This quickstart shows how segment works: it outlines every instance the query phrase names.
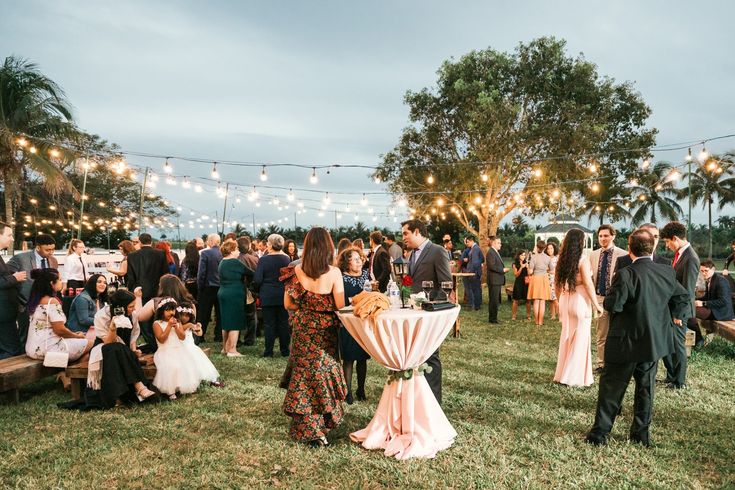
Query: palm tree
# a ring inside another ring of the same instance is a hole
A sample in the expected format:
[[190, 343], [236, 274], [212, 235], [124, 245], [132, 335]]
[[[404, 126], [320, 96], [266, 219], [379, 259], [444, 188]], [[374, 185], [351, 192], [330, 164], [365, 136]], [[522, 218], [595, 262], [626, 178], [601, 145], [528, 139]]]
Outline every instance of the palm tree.
[[594, 189], [590, 188], [585, 188], [582, 194], [586, 201], [582, 205], [580, 214], [586, 213], [588, 217], [588, 222], [591, 224], [594, 217], [599, 217], [600, 226], [604, 223], [606, 217], [611, 221], [616, 221], [629, 218], [631, 213], [624, 207], [624, 197], [629, 195], [626, 186], [617, 181], [606, 184], [604, 180], [603, 183]]
[[[55, 148], [48, 141], [66, 141], [76, 138], [79, 134], [72, 122], [71, 108], [62, 89], [54, 82], [39, 72], [36, 65], [21, 58], [9, 56], [0, 67], [0, 176], [4, 186], [5, 218], [8, 223], [14, 222], [14, 210], [13, 197], [20, 200], [22, 183], [29, 170], [42, 179], [46, 188], [54, 194], [64, 190], [74, 191], [73, 186], [62, 170], [61, 163], [74, 157], [67, 152]], [[30, 141], [25, 140], [21, 135], [27, 136]]]
[[657, 162], [649, 171], [642, 173], [636, 181], [630, 182], [632, 194], [631, 211], [635, 209], [632, 219], [633, 224], [639, 224], [648, 221], [655, 224], [659, 216], [670, 221], [676, 221], [683, 212], [676, 199], [679, 195], [673, 184], [677, 179], [675, 171], [668, 162]]
[[718, 209], [722, 209], [727, 204], [735, 202], [735, 162], [732, 154], [727, 154], [720, 158], [713, 155], [702, 164], [697, 166], [693, 172], [685, 174], [689, 183], [688, 187], [679, 190], [679, 198], [685, 198], [691, 191], [692, 201], [695, 205], [701, 202], [708, 212], [708, 227], [709, 243], [708, 258], [712, 258], [713, 243], [712, 238], [712, 205], [717, 201]]

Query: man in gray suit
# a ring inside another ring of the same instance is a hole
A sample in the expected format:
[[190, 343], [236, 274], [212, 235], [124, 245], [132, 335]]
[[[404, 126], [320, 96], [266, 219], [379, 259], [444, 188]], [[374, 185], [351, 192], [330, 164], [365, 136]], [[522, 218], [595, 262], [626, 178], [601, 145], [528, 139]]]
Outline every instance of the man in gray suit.
[[[695, 297], [696, 284], [700, 271], [700, 261], [698, 256], [687, 239], [687, 231], [686, 226], [679, 222], [674, 221], [667, 224], [660, 230], [660, 237], [664, 240], [666, 248], [675, 253], [672, 265], [674, 269], [677, 281], [686, 289], [690, 297], [690, 303], [686, 318], [696, 318]], [[687, 328], [685, 324], [674, 327], [674, 352], [663, 358], [667, 373], [665, 381], [667, 387], [673, 389], [685, 388], [688, 361], [686, 354], [685, 341]]]
[[[0, 255], [0, 359], [14, 356], [22, 352], [22, 347], [20, 341], [16, 322], [18, 313], [18, 284], [26, 280], [28, 274], [24, 271], [13, 272]], [[3, 222], [0, 222], [0, 250], [6, 249], [12, 245], [14, 239], [11, 227]]]
[[22, 309], [18, 314], [18, 327], [21, 345], [25, 345], [30, 319], [27, 311], [25, 307], [30, 294], [33, 281], [30, 277], [30, 272], [34, 269], [48, 269], [46, 268], [58, 269], [58, 262], [53, 256], [56, 243], [52, 236], [44, 234], [39, 234], [35, 240], [35, 249], [15, 255], [8, 262], [8, 267], [14, 272], [23, 271], [27, 273], [27, 280], [23, 281], [19, 286], [19, 299]]
[[[427, 237], [427, 232], [425, 224], [418, 220], [409, 220], [402, 223], [402, 233], [404, 242], [412, 251], [409, 261], [409, 275], [413, 281], [412, 289], [415, 294], [422, 291], [422, 281], [433, 281], [433, 289], [430, 294], [430, 298], [435, 298], [441, 290], [441, 282], [453, 280], [450, 272], [448, 255], [443, 247], [432, 243]], [[442, 398], [442, 367], [438, 349], [427, 361], [433, 372], [425, 374], [428, 383], [440, 405]]]

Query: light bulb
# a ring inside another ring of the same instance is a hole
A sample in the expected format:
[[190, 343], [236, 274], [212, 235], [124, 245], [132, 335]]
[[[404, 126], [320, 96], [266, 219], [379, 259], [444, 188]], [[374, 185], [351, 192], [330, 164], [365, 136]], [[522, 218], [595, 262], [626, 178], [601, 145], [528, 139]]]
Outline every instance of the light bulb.
[[17, 144], [22, 147], [26, 147], [28, 145], [28, 141], [24, 138], [22, 137], [17, 140]]
[[316, 173], [316, 169], [317, 168], [313, 167], [313, 171], [311, 176], [310, 179], [310, 183], [313, 184], [317, 184], [318, 182], [318, 178]]
[[489, 178], [487, 174], [483, 172], [481, 175], [481, 179], [483, 182], [487, 182]]
[[363, 207], [367, 206], [368, 202], [366, 197], [364, 193], [360, 202], [360, 203]]
[[380, 184], [382, 182], [380, 178], [381, 177], [376, 176], [374, 179], [374, 181], [376, 184]]
[[184, 181], [182, 183], [182, 187], [186, 189], [189, 189], [191, 186], [191, 184], [188, 177], [185, 177]]
[[164, 164], [163, 171], [168, 174], [171, 174], [172, 172], [172, 168], [167, 158]]
[[709, 154], [704, 145], [698, 156], [698, 160], [701, 162], [702, 162], [706, 161], [709, 156]]
[[216, 161], [215, 163], [214, 161], [213, 166], [211, 173], [211, 177], [214, 179], [219, 179], [220, 176], [217, 170], [216, 165]]
[[433, 184], [435, 179], [434, 180], [434, 176], [430, 174], [427, 178], [426, 181], [428, 184]]
[[264, 166], [263, 165], [260, 176], [260, 180], [264, 182], [268, 180], [268, 176], [266, 171], [266, 167]]
[[288, 194], [287, 195], [287, 200], [290, 201], [294, 201], [295, 197], [292, 190], [290, 189]]
[[328, 191], [325, 195], [324, 199], [323, 197], [323, 201], [325, 204], [329, 204], [331, 200], [330, 199]]
[[196, 184], [194, 187], [195, 192], [199, 193], [203, 192], [202, 186], [200, 184]]
[[689, 148], [688, 151], [687, 156], [686, 154], [685, 160], [688, 162], [692, 161], [692, 155], [691, 148]]

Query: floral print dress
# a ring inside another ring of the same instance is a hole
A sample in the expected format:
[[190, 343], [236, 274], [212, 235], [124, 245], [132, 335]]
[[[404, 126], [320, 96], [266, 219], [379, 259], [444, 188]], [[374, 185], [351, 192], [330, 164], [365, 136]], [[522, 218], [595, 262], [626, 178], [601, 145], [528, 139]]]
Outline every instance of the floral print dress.
[[54, 302], [50, 302], [46, 304], [38, 304], [31, 317], [26, 344], [26, 355], [32, 359], [43, 360], [47, 352], [69, 352], [69, 361], [77, 360], [84, 354], [88, 343], [86, 339], [72, 338], [65, 339], [54, 333], [51, 324], [55, 322], [66, 323], [66, 317], [63, 312], [61, 304]]
[[323, 437], [341, 422], [344, 414], [341, 402], [346, 398], [347, 389], [341, 366], [336, 359], [337, 353], [339, 321], [335, 313], [336, 308], [332, 294], [317, 294], [304, 289], [294, 271], [294, 267], [282, 268], [280, 278], [285, 284], [285, 291], [299, 308], [289, 318], [292, 329], [291, 352], [289, 361], [290, 375], [287, 379], [287, 391], [283, 405], [284, 412], [292, 418], [289, 431], [290, 437], [299, 442], [309, 442]]

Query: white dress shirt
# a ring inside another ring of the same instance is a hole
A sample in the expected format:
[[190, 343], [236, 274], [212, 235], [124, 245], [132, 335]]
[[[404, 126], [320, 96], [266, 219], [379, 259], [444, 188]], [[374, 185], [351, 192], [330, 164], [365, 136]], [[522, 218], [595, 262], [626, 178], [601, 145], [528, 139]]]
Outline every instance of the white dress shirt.
[[86, 263], [83, 265], [84, 258], [74, 253], [67, 255], [63, 268], [62, 279], [63, 282], [67, 282], [70, 280], [86, 281], [88, 276], [86, 269]]

